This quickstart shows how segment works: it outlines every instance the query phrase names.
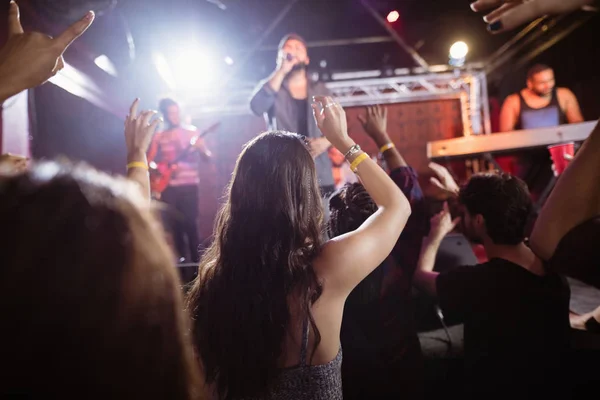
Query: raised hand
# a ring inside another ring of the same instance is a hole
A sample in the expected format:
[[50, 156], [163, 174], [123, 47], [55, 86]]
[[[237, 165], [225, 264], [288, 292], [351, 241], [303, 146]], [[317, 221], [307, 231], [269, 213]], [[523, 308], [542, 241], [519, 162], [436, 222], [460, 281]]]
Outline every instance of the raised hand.
[[343, 153], [347, 152], [354, 144], [348, 135], [346, 114], [342, 107], [329, 96], [315, 96], [312, 106], [314, 115], [317, 125], [323, 134], [331, 144]]
[[[360, 115], [359, 114], [358, 119], [361, 123], [366, 133], [379, 145], [383, 137], [387, 138], [387, 108], [377, 105], [374, 106], [370, 106], [366, 108], [366, 116]], [[383, 140], [386, 142], [390, 140]]]
[[85, 32], [92, 23], [95, 16], [93, 11], [89, 11], [83, 18], [74, 24], [56, 38], [37, 32], [24, 32], [20, 20], [20, 15], [18, 5], [13, 1], [10, 5], [8, 24], [8, 40], [5, 45], [0, 51], [0, 84], [2, 88], [1, 101], [26, 89], [40, 85], [58, 73], [64, 66], [63, 54], [72, 42]]
[[447, 202], [445, 202], [443, 208], [441, 212], [433, 216], [430, 220], [430, 229], [429, 238], [435, 240], [440, 240], [442, 239], [455, 228], [460, 221], [460, 216], [452, 220], [451, 216]]
[[[150, 145], [152, 138], [157, 126], [162, 121], [158, 118], [151, 122], [150, 121], [157, 112], [155, 111], [144, 111], [139, 114], [137, 110], [140, 99], [136, 99], [132, 104], [130, 108], [130, 112], [125, 121], [125, 139], [129, 157], [134, 157], [146, 154]], [[139, 160], [130, 160], [128, 161], [141, 161]]]
[[433, 172], [434, 176], [430, 177], [430, 183], [435, 187], [441, 191], [445, 197], [454, 197], [458, 196], [460, 189], [453, 177], [447, 169], [441, 165], [431, 161], [428, 165], [429, 169]]
[[493, 33], [497, 33], [513, 29], [525, 23], [531, 22], [535, 19], [549, 14], [553, 15], [566, 13], [577, 9], [592, 3], [595, 0], [478, 0], [471, 4], [471, 8], [476, 12], [493, 10], [484, 17], [485, 22], [489, 23], [488, 29]]
[[138, 114], [137, 107], [138, 109], [139, 99], [135, 99], [130, 108], [130, 112], [125, 121], [125, 139], [127, 150], [127, 158], [128, 168], [127, 175], [130, 180], [139, 184], [143, 194], [146, 199], [150, 200], [150, 182], [148, 172], [147, 152], [154, 133], [162, 119], [156, 119], [150, 123], [150, 121], [157, 111], [144, 111]]

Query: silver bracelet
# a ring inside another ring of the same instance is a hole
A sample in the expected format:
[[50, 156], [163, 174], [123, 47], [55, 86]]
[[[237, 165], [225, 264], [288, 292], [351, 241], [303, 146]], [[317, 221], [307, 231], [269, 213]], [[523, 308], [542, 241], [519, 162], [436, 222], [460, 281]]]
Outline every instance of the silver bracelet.
[[361, 151], [361, 147], [357, 144], [354, 144], [344, 155], [344, 157], [347, 159], [352, 156], [360, 152]]

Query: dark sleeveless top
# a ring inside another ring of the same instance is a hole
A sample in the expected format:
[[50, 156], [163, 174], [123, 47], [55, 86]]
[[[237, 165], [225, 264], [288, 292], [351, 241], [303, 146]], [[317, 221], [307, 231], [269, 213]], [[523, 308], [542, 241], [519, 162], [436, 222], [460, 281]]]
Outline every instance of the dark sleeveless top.
[[558, 126], [566, 123], [566, 117], [560, 106], [557, 94], [557, 90], [555, 87], [552, 92], [552, 98], [550, 102], [547, 106], [537, 109], [530, 107], [526, 102], [520, 91], [518, 93], [520, 101], [520, 112], [517, 129], [532, 129]]
[[342, 351], [341, 347], [335, 358], [331, 361], [322, 365], [307, 365], [309, 326], [307, 319], [303, 325], [303, 332], [300, 357], [300, 365], [293, 367], [282, 369], [280, 374], [277, 380], [266, 396], [256, 400], [343, 400], [342, 387], [341, 367], [342, 361]]

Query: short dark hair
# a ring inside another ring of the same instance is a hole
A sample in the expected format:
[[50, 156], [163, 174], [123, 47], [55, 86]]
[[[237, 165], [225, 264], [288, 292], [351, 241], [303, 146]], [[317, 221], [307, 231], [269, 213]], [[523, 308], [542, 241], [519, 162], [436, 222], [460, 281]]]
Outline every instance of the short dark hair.
[[170, 98], [164, 98], [160, 100], [159, 104], [159, 108], [160, 112], [164, 115], [166, 115], [167, 111], [168, 108], [175, 105], [175, 106], [179, 106], [179, 104], [174, 100]]
[[300, 42], [306, 47], [308, 47], [306, 42], [304, 38], [299, 35], [295, 33], [291, 33], [284, 36], [279, 43], [278, 48], [280, 50], [282, 49], [289, 40], [296, 40]]
[[527, 73], [527, 79], [530, 80], [534, 77], [533, 76], [541, 72], [548, 70], [552, 70], [553, 69], [549, 66], [545, 64], [536, 64], [529, 68], [529, 69]]
[[376, 212], [378, 208], [362, 184], [358, 183], [348, 183], [334, 193], [329, 200], [330, 216], [328, 223], [328, 232], [331, 237], [335, 237], [358, 229], [370, 216]]
[[503, 173], [501, 174], [486, 173], [474, 175], [460, 192], [459, 199], [470, 215], [482, 215], [485, 220], [487, 233], [495, 244], [514, 245], [521, 243], [525, 237], [525, 230], [533, 205], [527, 185], [518, 177]]

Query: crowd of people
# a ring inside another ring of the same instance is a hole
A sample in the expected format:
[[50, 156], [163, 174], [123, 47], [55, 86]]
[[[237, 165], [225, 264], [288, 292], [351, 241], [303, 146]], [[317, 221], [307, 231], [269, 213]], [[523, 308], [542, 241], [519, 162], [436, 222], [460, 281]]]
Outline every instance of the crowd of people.
[[[448, 199], [433, 216], [425, 205], [417, 174], [387, 135], [385, 108], [369, 106], [360, 122], [380, 150], [388, 171], [384, 170], [349, 137], [344, 109], [325, 93], [309, 92], [305, 81], [288, 84], [312, 97], [312, 118], [307, 136], [275, 129], [259, 135], [242, 149], [215, 224], [213, 241], [199, 261], [199, 274], [188, 293], [182, 291], [164, 229], [151, 199], [147, 155], [158, 121], [153, 111], [138, 111], [138, 99], [132, 105], [123, 130], [127, 152], [127, 177], [112, 177], [84, 165], [52, 162], [32, 162], [10, 155], [0, 158], [0, 222], [4, 232], [0, 254], [0, 312], [3, 324], [0, 358], [5, 366], [0, 386], [0, 396], [10, 398], [284, 399], [421, 398], [425, 387], [422, 357], [410, 298], [413, 286], [437, 298], [445, 317], [465, 324], [466, 396], [474, 398], [535, 398], [567, 394], [562, 375], [569, 343], [569, 290], [562, 275], [568, 274], [600, 289], [600, 271], [595, 246], [600, 236], [600, 125], [596, 127], [559, 179], [527, 239], [525, 231], [532, 204], [526, 184], [509, 174], [476, 174], [460, 189], [445, 167], [432, 163], [433, 180]], [[17, 4], [10, 2], [9, 40], [0, 52], [0, 101], [45, 82], [63, 67], [62, 52], [94, 22], [91, 12], [57, 38], [22, 31]], [[485, 18], [493, 32], [509, 29], [530, 18], [581, 6], [585, 1], [536, 0], [524, 2], [480, 0], [471, 5], [475, 11], [499, 7]], [[484, 246], [489, 262], [435, 273], [433, 266], [442, 238], [459, 226], [467, 238]], [[330, 145], [342, 153], [359, 180], [334, 192], [324, 208], [322, 193], [332, 190], [330, 180], [319, 173], [320, 158]], [[274, 92], [285, 82], [283, 73], [265, 82], [252, 106], [262, 113], [272, 109]], [[599, 330], [600, 314], [592, 312], [583, 323], [588, 330]], [[292, 115], [277, 111], [271, 121], [295, 119]], [[294, 96], [289, 96], [285, 110], [293, 110]], [[293, 68], [284, 57], [280, 64], [290, 72]], [[292, 36], [280, 48], [301, 41]]]

